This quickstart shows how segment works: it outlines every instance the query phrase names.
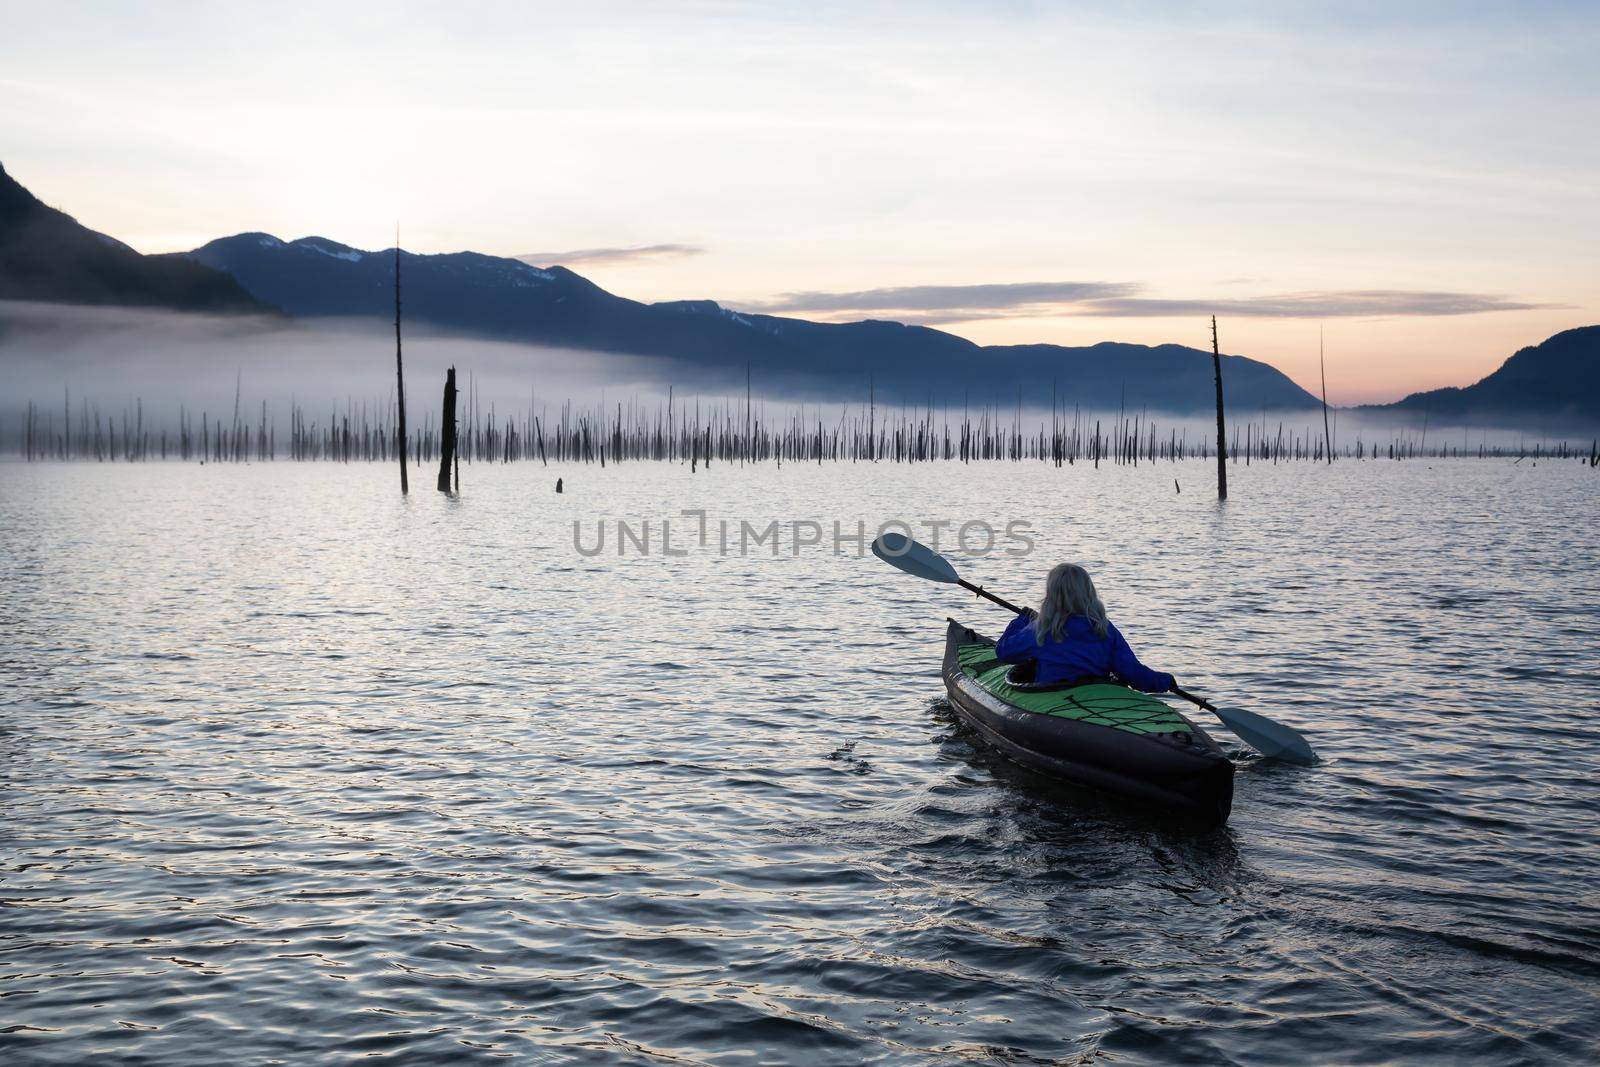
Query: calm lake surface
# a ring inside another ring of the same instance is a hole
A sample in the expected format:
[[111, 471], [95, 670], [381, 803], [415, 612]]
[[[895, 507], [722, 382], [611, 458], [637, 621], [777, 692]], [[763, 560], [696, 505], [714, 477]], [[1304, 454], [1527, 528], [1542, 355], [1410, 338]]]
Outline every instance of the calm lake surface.
[[[433, 493], [425, 471], [402, 501], [391, 466], [0, 464], [0, 1052], [5, 1063], [469, 1062], [516, 1056], [540, 1062], [1542, 1063], [1600, 1058], [1600, 474], [1572, 462], [1421, 461], [1233, 467], [1230, 502], [1219, 507], [1206, 462], [1055, 470], [1040, 464], [784, 467], [469, 467], [459, 500]], [[1136, 651], [1192, 688], [1303, 728], [1325, 760], [1311, 769], [1252, 760], [1220, 727], [1212, 732], [1242, 759], [1231, 825], [1212, 831], [1053, 783], [999, 759], [956, 725], [937, 675], [946, 615], [994, 632], [1005, 616], [959, 590], [916, 582], [831, 536], [890, 519], [1033, 523], [1033, 556], [951, 554], [966, 575], [1016, 599], [1033, 599], [1050, 563], [1084, 561]], [[739, 521], [821, 524], [822, 545], [739, 555]], [[582, 556], [600, 519], [652, 523], [652, 554]], [[707, 545], [680, 509], [705, 509]], [[662, 518], [682, 556], [659, 555]]]

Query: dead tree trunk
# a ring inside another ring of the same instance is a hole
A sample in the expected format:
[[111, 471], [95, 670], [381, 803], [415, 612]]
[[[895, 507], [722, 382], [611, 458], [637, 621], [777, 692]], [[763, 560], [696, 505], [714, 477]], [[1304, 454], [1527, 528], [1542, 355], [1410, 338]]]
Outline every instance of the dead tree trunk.
[[1331, 465], [1333, 461], [1333, 451], [1331, 441], [1331, 431], [1329, 425], [1329, 417], [1326, 393], [1326, 385], [1325, 362], [1321, 334], [1319, 330], [1319, 367], [1321, 375], [1322, 399], [1322, 409], [1324, 417], [1325, 433], [1325, 441], [1327, 456], [1327, 462]]
[[398, 419], [397, 426], [397, 448], [403, 496], [408, 494], [407, 450], [405, 400], [401, 345], [400, 249], [398, 229], [395, 251], [395, 319]]
[[441, 429], [441, 460], [437, 480], [437, 491], [449, 492], [451, 488], [451, 467], [455, 455], [457, 434], [455, 413], [457, 393], [455, 367], [448, 368], [444, 390]]
[[1223, 389], [1216, 320], [1212, 315], [1213, 349], [1217, 430], [1218, 495], [1220, 500], [1227, 500], [1226, 446]]

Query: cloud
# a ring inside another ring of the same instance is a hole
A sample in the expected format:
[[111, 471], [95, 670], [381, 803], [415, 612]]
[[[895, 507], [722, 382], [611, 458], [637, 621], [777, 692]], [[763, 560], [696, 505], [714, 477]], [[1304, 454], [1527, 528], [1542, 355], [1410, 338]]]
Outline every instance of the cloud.
[[703, 254], [705, 249], [699, 246], [677, 243], [663, 243], [653, 245], [629, 247], [584, 249], [520, 254], [512, 257], [534, 266], [549, 266], [555, 264], [570, 266], [577, 264], [607, 264], [662, 259], [681, 258]]
[[804, 312], [832, 319], [874, 313], [912, 324], [930, 324], [986, 318], [1025, 318], [1061, 314], [1061, 309], [1080, 306], [1098, 299], [1129, 298], [1141, 288], [1131, 283], [1086, 282], [1033, 282], [968, 285], [932, 285], [884, 288], [851, 292], [790, 292], [758, 305], [747, 305], [742, 309], [763, 312]]
[[1559, 305], [1520, 302], [1503, 295], [1479, 294], [1439, 291], [1386, 290], [1351, 290], [1295, 293], [1226, 300], [1166, 299], [1135, 297], [1100, 300], [1070, 310], [1070, 314], [1122, 317], [1171, 317], [1215, 314], [1250, 317], [1287, 318], [1381, 317], [1404, 316], [1433, 317], [1552, 308]]
[[850, 292], [789, 292], [770, 301], [742, 307], [749, 311], [805, 313], [832, 320], [864, 316], [888, 317], [908, 323], [925, 325], [986, 319], [1056, 317], [1184, 317], [1213, 314], [1264, 318], [1432, 317], [1540, 309], [1561, 306], [1518, 301], [1504, 295], [1420, 290], [1343, 290], [1302, 292], [1227, 299], [1184, 299], [1141, 296], [1145, 286], [1130, 282], [1036, 282], [983, 285], [937, 285], [896, 287]]

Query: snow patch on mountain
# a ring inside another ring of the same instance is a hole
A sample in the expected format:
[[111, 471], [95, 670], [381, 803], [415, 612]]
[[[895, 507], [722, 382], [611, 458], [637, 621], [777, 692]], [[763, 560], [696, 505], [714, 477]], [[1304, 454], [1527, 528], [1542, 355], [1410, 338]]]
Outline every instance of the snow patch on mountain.
[[314, 239], [306, 238], [295, 242], [296, 246], [333, 258], [353, 263], [360, 262], [364, 258], [363, 253], [347, 246], [339, 245], [328, 247]]
[[517, 260], [507, 260], [507, 266], [506, 275], [513, 286], [523, 288], [532, 287], [541, 283], [555, 280], [555, 275], [549, 271], [538, 268]]
[[744, 315], [725, 308], [713, 300], [681, 300], [658, 302], [650, 306], [681, 314], [704, 315], [721, 317], [748, 327], [753, 327], [754, 323]]

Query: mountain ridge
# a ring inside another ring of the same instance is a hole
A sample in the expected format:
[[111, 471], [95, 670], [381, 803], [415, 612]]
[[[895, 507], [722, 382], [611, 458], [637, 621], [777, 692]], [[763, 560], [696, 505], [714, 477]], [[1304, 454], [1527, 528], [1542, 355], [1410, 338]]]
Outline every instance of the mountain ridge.
[[187, 311], [272, 314], [277, 310], [256, 300], [231, 276], [200, 264], [159, 256], [145, 256], [113, 238], [84, 226], [71, 216], [42, 202], [0, 167], [0, 299], [137, 307], [155, 307]]
[[[984, 346], [930, 327], [870, 319], [849, 323], [822, 323], [730, 308], [710, 299], [645, 303], [618, 296], [559, 264], [541, 268], [516, 259], [471, 252], [424, 254], [400, 251], [404, 306], [408, 318], [478, 336], [673, 360], [729, 382], [742, 379], [747, 368], [801, 396], [853, 397], [872, 389], [884, 400], [921, 403], [933, 392], [948, 398], [952, 390], [1008, 396], [1025, 387], [1035, 397], [1055, 380], [1065, 401], [1091, 407], [1129, 406], [1171, 411], [1204, 411], [1212, 402], [1211, 354], [1178, 345], [1143, 346], [1111, 341], [1080, 348], [1050, 345]], [[296, 315], [392, 316], [394, 248], [369, 252], [318, 236], [285, 241], [269, 234], [247, 233], [215, 240], [188, 253], [177, 253], [231, 274], [251, 293]], [[1267, 363], [1232, 355], [1223, 357], [1228, 400], [1251, 409], [1310, 409], [1320, 402]]]
[[[955, 390], [983, 403], [1026, 392], [1036, 401], [1047, 387], [1064, 402], [1087, 408], [1145, 408], [1176, 413], [1209, 412], [1212, 394], [1210, 353], [1176, 344], [1143, 345], [1111, 341], [1076, 347], [1046, 344], [982, 345], [937, 329], [876, 318], [838, 324], [736, 310], [709, 299], [641, 302], [618, 296], [562, 265], [544, 266], [470, 251], [424, 255], [400, 250], [407, 318], [471, 336], [663, 359], [730, 385], [759, 369], [763, 380], [799, 395], [846, 399], [871, 390], [888, 402], [946, 402]], [[364, 250], [315, 234], [288, 241], [260, 231], [219, 238], [189, 252], [145, 255], [40, 201], [0, 166], [0, 299], [222, 313], [389, 318], [393, 313], [394, 249]], [[1600, 325], [1569, 329], [1518, 351], [1476, 384], [1417, 392], [1391, 404], [1358, 406], [1355, 411], [1399, 414], [1421, 409], [1438, 415], [1600, 418]], [[1243, 410], [1316, 408], [1320, 400], [1266, 362], [1227, 354], [1223, 358], [1227, 403]]]
[[[1389, 405], [1366, 405], [1367, 410], [1405, 412], [1421, 410], [1439, 416], [1537, 415], [1600, 420], [1600, 324], [1563, 330], [1541, 342], [1517, 350], [1494, 371], [1469, 386], [1440, 388], [1413, 393]], [[1558, 399], [1552, 400], [1552, 391], [1559, 390]]]

